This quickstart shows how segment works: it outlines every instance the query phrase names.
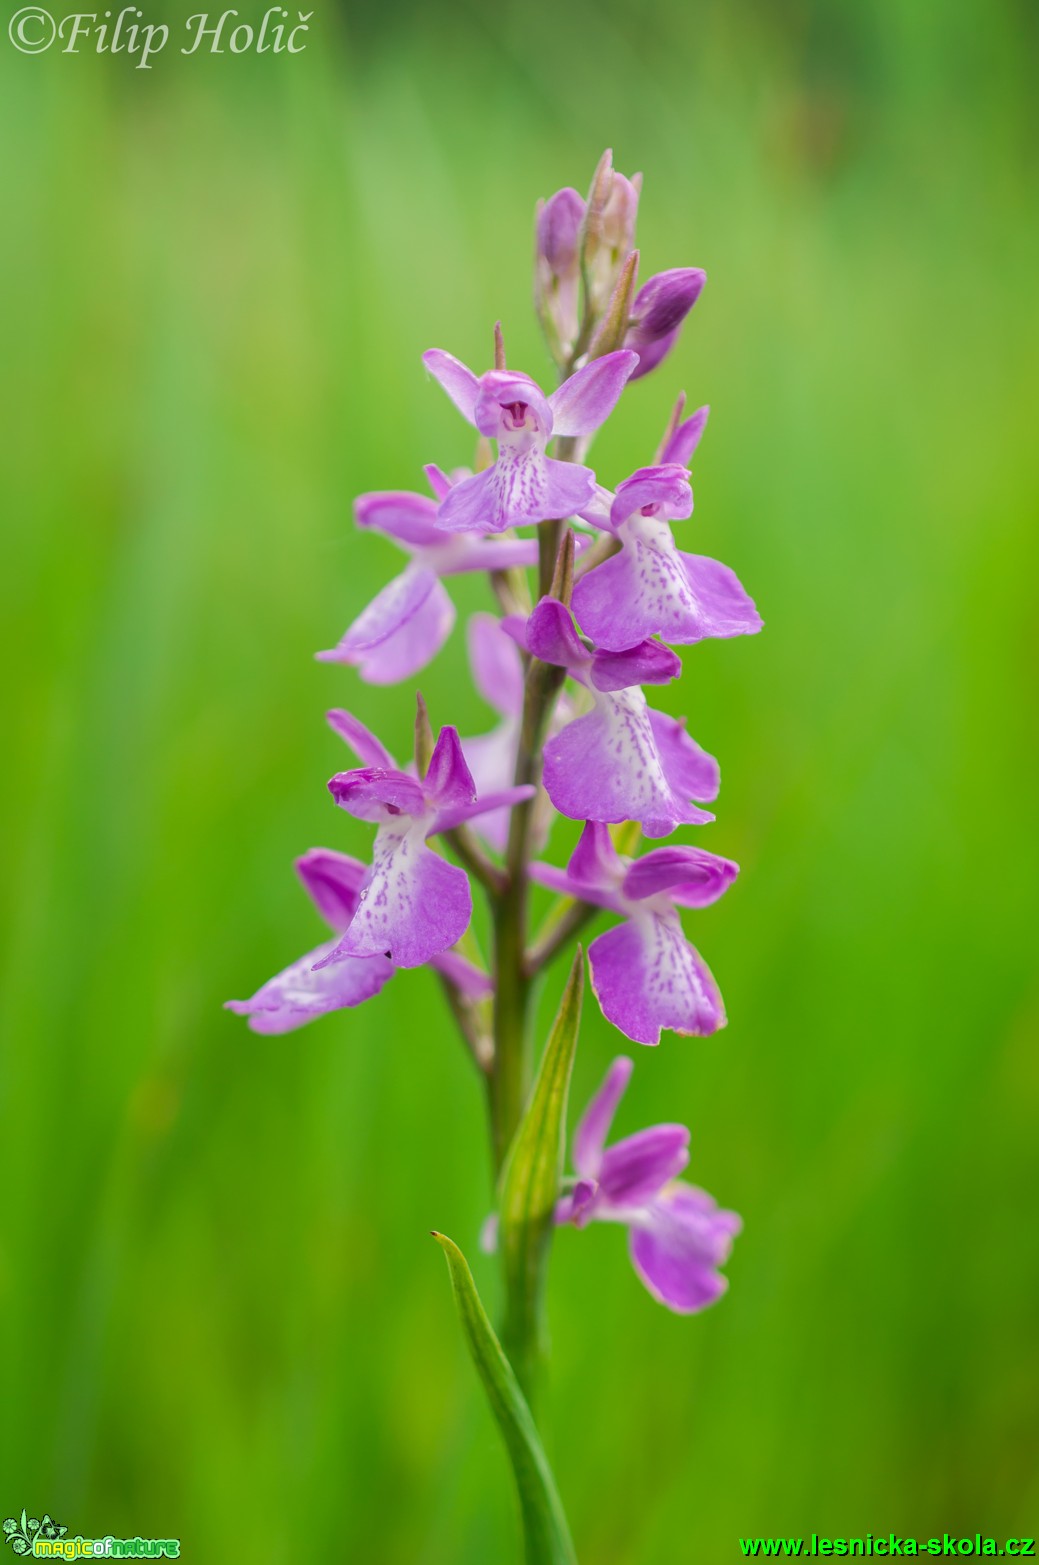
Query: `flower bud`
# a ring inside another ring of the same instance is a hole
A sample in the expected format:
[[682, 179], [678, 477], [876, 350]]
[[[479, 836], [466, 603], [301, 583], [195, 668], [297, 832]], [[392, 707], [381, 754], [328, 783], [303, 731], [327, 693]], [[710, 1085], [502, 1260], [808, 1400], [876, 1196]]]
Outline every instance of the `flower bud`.
[[580, 264], [579, 257], [579, 237], [585, 214], [585, 202], [575, 189], [567, 187], [557, 192], [539, 207], [536, 226], [535, 307], [549, 346], [558, 363], [564, 362], [572, 349], [578, 330]]
[[676, 268], [655, 275], [638, 291], [632, 311], [632, 323], [625, 339], [625, 346], [639, 352], [640, 360], [631, 378], [635, 379], [648, 373], [664, 359], [677, 340], [682, 323], [700, 295], [706, 279], [706, 273], [698, 268]]
[[597, 319], [603, 313], [615, 288], [619, 271], [634, 246], [636, 221], [642, 175], [636, 175], [630, 180], [612, 168], [612, 162], [608, 152], [597, 169], [589, 198], [584, 237], [583, 255], [590, 313]]

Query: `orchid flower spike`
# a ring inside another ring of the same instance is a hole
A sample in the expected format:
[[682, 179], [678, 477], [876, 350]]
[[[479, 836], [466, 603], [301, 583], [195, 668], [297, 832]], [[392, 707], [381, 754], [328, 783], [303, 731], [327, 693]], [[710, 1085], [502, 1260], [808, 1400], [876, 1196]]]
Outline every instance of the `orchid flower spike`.
[[606, 1147], [606, 1138], [634, 1068], [630, 1058], [616, 1058], [579, 1124], [573, 1140], [574, 1162], [578, 1177], [571, 1194], [564, 1196], [557, 1206], [556, 1221], [582, 1228], [592, 1221], [618, 1222], [628, 1228], [630, 1258], [639, 1277], [654, 1298], [677, 1314], [692, 1314], [714, 1303], [726, 1290], [728, 1280], [718, 1271], [731, 1254], [732, 1242], [743, 1226], [738, 1214], [720, 1209], [705, 1191], [677, 1179], [688, 1163], [689, 1130], [678, 1124], [658, 1124]]
[[454, 485], [440, 503], [436, 525], [445, 532], [499, 533], [509, 528], [577, 514], [594, 492], [594, 473], [586, 467], [546, 457], [546, 448], [553, 436], [580, 437], [590, 436], [611, 413], [637, 363], [637, 353], [622, 349], [589, 362], [547, 398], [531, 377], [516, 372], [495, 370], [479, 377], [449, 353], [436, 349], [424, 353], [424, 362], [463, 415], [483, 435], [498, 442], [497, 460], [487, 469]]
[[349, 956], [388, 955], [399, 967], [418, 967], [452, 947], [468, 927], [472, 909], [467, 873], [427, 848], [427, 838], [452, 829], [484, 812], [513, 804], [533, 794], [531, 787], [512, 788], [478, 800], [476, 786], [465, 762], [455, 727], [442, 728], [423, 779], [396, 769], [380, 741], [347, 713], [332, 713], [330, 719], [364, 764], [360, 768], [336, 774], [327, 785], [336, 803], [348, 813], [377, 825], [372, 864], [360, 889], [356, 911], [334, 949], [318, 966]]
[[[731, 569], [709, 557], [678, 552], [669, 522], [689, 518], [693, 509], [693, 495], [685, 465], [670, 463], [639, 470], [620, 485], [610, 508], [607, 526], [622, 548], [578, 580], [573, 595], [574, 612], [583, 630], [603, 649], [622, 650], [656, 634], [670, 644], [689, 644], [707, 637], [727, 637], [759, 631], [762, 622], [754, 604]], [[681, 431], [676, 431], [670, 445], [677, 445]]]
[[384, 532], [412, 556], [405, 570], [387, 585], [349, 627], [335, 648], [316, 654], [319, 660], [353, 664], [367, 683], [382, 685], [403, 681], [425, 667], [440, 650], [455, 622], [455, 608], [440, 579], [444, 576], [533, 565], [537, 558], [537, 540], [487, 539], [466, 536], [450, 537], [436, 526], [438, 504], [450, 491], [453, 481], [432, 464], [425, 469], [435, 498], [407, 491], [372, 492], [359, 497], [354, 506], [357, 526]]
[[504, 625], [538, 659], [564, 668], [593, 693], [594, 710], [569, 723], [545, 744], [543, 782], [556, 810], [571, 819], [607, 822], [639, 821], [648, 837], [664, 837], [679, 824], [704, 824], [715, 818], [698, 804], [716, 799], [721, 781], [717, 762], [688, 736], [682, 722], [649, 708], [640, 683], [665, 684], [681, 670], [679, 657], [660, 643], [649, 639], [618, 652], [586, 648], [576, 633], [569, 613], [558, 600], [544, 597], [524, 624], [511, 617]]
[[692, 846], [676, 845], [658, 848], [635, 860], [619, 855], [604, 824], [588, 821], [565, 871], [541, 862], [531, 865], [531, 878], [557, 892], [606, 909], [621, 916], [625, 921], [593, 940], [588, 951], [593, 989], [605, 1017], [631, 1040], [648, 1045], [658, 1045], [663, 1028], [687, 1035], [709, 1035], [725, 1025], [724, 1004], [714, 979], [694, 946], [686, 939], [677, 909], [706, 907], [720, 898], [737, 877], [736, 863]]

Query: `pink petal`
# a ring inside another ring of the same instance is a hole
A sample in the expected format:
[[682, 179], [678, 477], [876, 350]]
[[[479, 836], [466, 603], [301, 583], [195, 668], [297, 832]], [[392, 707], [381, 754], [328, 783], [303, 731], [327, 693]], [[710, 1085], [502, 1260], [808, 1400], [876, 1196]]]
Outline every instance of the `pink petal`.
[[[438, 502], [444, 498], [455, 480], [448, 476], [437, 464], [429, 463], [424, 466], [424, 472], [435, 497]], [[459, 469], [459, 474], [465, 475]], [[466, 475], [468, 470], [464, 470]]]
[[625, 339], [627, 344], [640, 354], [640, 362], [632, 378], [641, 377], [657, 366], [677, 340], [682, 322], [698, 298], [706, 281], [706, 275], [700, 268], [675, 268], [655, 275], [639, 290], [632, 308], [633, 325]]
[[545, 465], [548, 483], [538, 520], [554, 518], [565, 519], [579, 514], [582, 508], [587, 505], [594, 492], [595, 476], [591, 469], [573, 463], [546, 459]]
[[594, 487], [591, 498], [578, 514], [580, 519], [602, 530], [611, 531], [610, 515], [615, 496], [612, 492], [597, 483]]
[[623, 895], [633, 901], [643, 900], [666, 891], [671, 901], [687, 907], [705, 907], [720, 898], [736, 878], [738, 865], [719, 856], [692, 846], [674, 845], [654, 850], [632, 864], [624, 878]]
[[410, 821], [423, 820], [427, 829], [432, 816], [427, 807], [424, 791], [416, 779], [400, 771], [374, 767], [364, 767], [336, 774], [329, 780], [328, 787], [336, 803], [356, 818], [377, 823], [399, 822], [402, 816]]
[[619, 913], [624, 912], [624, 906], [618, 892], [574, 880], [567, 870], [537, 860], [529, 866], [528, 875], [535, 882], [560, 895], [576, 898], [602, 908]]
[[433, 571], [413, 563], [403, 574], [387, 585], [352, 625], [334, 649], [317, 654], [319, 660], [341, 662], [357, 666], [366, 682], [380, 685], [400, 682], [427, 665], [440, 649], [454, 624], [455, 607]]
[[622, 875], [622, 867], [607, 826], [595, 820], [588, 820], [585, 825], [567, 866], [568, 873], [573, 881], [591, 887], [615, 890]]
[[430, 966], [447, 977], [464, 996], [471, 1000], [481, 1000], [493, 994], [494, 986], [490, 977], [456, 951], [448, 950], [430, 958]]
[[678, 426], [666, 442], [661, 452], [660, 461], [664, 463], [676, 463], [688, 467], [705, 430], [710, 410], [708, 405], [704, 405]]
[[662, 1028], [689, 1035], [707, 1036], [726, 1024], [723, 1004], [712, 976], [693, 946], [686, 940], [677, 915], [644, 914], [600, 935], [589, 947], [592, 984], [604, 1016], [631, 1040], [650, 1045], [658, 1045]]
[[350, 747], [364, 766], [396, 771], [395, 763], [389, 753], [373, 733], [354, 716], [343, 709], [332, 709], [326, 715], [329, 725]]
[[363, 528], [376, 528], [412, 548], [425, 547], [442, 541], [436, 530], [436, 502], [427, 496], [407, 491], [387, 491], [366, 493], [355, 500], [354, 513], [357, 525]]
[[573, 1141], [573, 1157], [575, 1170], [586, 1179], [597, 1179], [602, 1163], [604, 1145], [621, 1099], [625, 1092], [634, 1068], [633, 1060], [622, 1055], [613, 1061], [600, 1088], [591, 1100], [575, 1131]]
[[[477, 788], [478, 797], [500, 793], [508, 788], [514, 775], [518, 740], [518, 720], [508, 720], [487, 734], [463, 740], [463, 752]], [[506, 844], [510, 820], [510, 811], [508, 807], [481, 814], [477, 830], [496, 850], [503, 851]]]
[[479, 388], [479, 381], [472, 371], [446, 351], [434, 349], [423, 354], [423, 362], [438, 381], [464, 417], [471, 423], [475, 424], [475, 409]]
[[429, 763], [423, 785], [426, 800], [440, 810], [452, 810], [473, 805], [476, 800], [476, 788], [471, 774], [465, 761], [457, 729], [450, 724], [441, 729]]
[[569, 1194], [565, 1195], [557, 1202], [554, 1214], [555, 1224], [571, 1223], [580, 1228], [585, 1227], [597, 1214], [598, 1183], [594, 1178], [583, 1178], [578, 1180]]
[[638, 354], [622, 349], [591, 361], [565, 382], [549, 398], [554, 424], [554, 433], [559, 436], [576, 436], [589, 435], [599, 428], [614, 409], [627, 381], [638, 364]]
[[533, 797], [537, 791], [533, 785], [518, 785], [479, 797], [472, 803], [453, 806], [438, 813], [429, 835], [449, 831], [468, 820], [502, 809], [508, 809]]
[[296, 869], [305, 888], [318, 911], [333, 930], [340, 933], [347, 928], [356, 910], [360, 891], [367, 874], [367, 866], [350, 856], [323, 847], [310, 850], [296, 860]]
[[495, 524], [497, 498], [494, 489], [494, 466], [455, 484], [441, 502], [438, 512], [437, 523], [439, 530], [446, 532], [487, 532], [504, 530]]
[[[469, 658], [476, 686], [485, 701], [504, 717], [518, 717], [522, 711], [524, 696], [524, 678], [523, 665], [514, 641], [502, 628], [500, 620], [488, 613], [476, 613], [470, 616], [468, 627]], [[511, 779], [511, 775], [500, 783], [505, 786]]]
[[[649, 719], [655, 743], [670, 784], [679, 796], [692, 798], [703, 803], [714, 802], [720, 789], [720, 769], [717, 761], [687, 734], [684, 721], [650, 709]], [[654, 836], [667, 834], [646, 828], [647, 835]]]
[[634, 688], [607, 694], [597, 692], [595, 709], [547, 741], [544, 750], [544, 785], [556, 809], [571, 819], [611, 822], [639, 820], [648, 836], [664, 836], [681, 823], [701, 824], [714, 818], [688, 801], [693, 797], [712, 797], [717, 790], [717, 765], [694, 744], [674, 720], [650, 711], [640, 689]]
[[385, 953], [398, 967], [416, 968], [455, 944], [467, 930], [473, 906], [466, 873], [431, 851], [425, 844], [423, 822], [404, 821], [381, 825], [375, 839], [372, 868], [353, 921], [336, 948], [334, 955], [371, 956]]
[[727, 566], [709, 557], [682, 553], [681, 559], [689, 585], [702, 617], [703, 635], [720, 638], [758, 632], [762, 627], [762, 621], [753, 601], [746, 592], [735, 573]]
[[589, 663], [592, 656], [583, 645], [574, 627], [570, 613], [560, 601], [551, 597], [543, 597], [526, 620], [523, 636], [523, 642], [532, 655], [545, 662], [566, 668], [572, 672]]
[[328, 960], [337, 942], [329, 941], [301, 958], [270, 980], [250, 1000], [226, 1002], [226, 1008], [240, 1015], [248, 1016], [251, 1030], [263, 1034], [278, 1034], [292, 1030], [332, 1011], [355, 1006], [374, 996], [393, 974], [393, 965], [382, 955], [363, 958], [351, 958], [314, 970], [316, 963]]
[[646, 1129], [613, 1144], [603, 1154], [598, 1177], [602, 1198], [614, 1207], [629, 1208], [642, 1206], [661, 1191], [664, 1186], [679, 1175], [688, 1163], [690, 1133], [686, 1127], [678, 1124], [661, 1124]]
[[631, 1227], [629, 1239], [630, 1254], [638, 1275], [654, 1298], [679, 1314], [693, 1313], [713, 1303], [726, 1290], [727, 1280], [716, 1270], [729, 1258], [733, 1238], [742, 1228], [737, 1214], [720, 1210], [709, 1195], [690, 1186], [676, 1183], [655, 1200], [640, 1223]]
[[624, 341], [637, 350], [639, 355], [639, 366], [630, 378], [635, 379], [643, 377], [657, 367], [669, 354], [677, 342], [681, 331], [680, 325], [665, 335], [648, 340], [631, 329]]
[[591, 681], [594, 688], [605, 692], [621, 690], [638, 685], [668, 683], [681, 673], [681, 661], [677, 655], [659, 642], [647, 639], [622, 651], [595, 651], [591, 672]]
[[654, 507], [654, 512], [671, 520], [687, 518], [693, 511], [693, 496], [688, 474], [683, 467], [672, 464], [640, 468], [619, 486], [611, 508], [611, 525], [615, 529], [628, 518], [645, 507]]
[[438, 529], [438, 551], [435, 563], [439, 576], [485, 571], [504, 570], [514, 566], [525, 567], [536, 564], [538, 557], [538, 543], [536, 538], [525, 539], [476, 537], [463, 533], [446, 539], [444, 529]]

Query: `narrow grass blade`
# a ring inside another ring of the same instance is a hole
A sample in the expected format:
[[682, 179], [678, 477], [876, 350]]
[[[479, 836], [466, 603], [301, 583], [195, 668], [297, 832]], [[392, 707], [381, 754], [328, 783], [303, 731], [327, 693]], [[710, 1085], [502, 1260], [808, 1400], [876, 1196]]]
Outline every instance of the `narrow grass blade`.
[[459, 1248], [443, 1234], [433, 1234], [445, 1254], [463, 1330], [494, 1415], [501, 1430], [513, 1470], [521, 1511], [526, 1565], [576, 1565], [576, 1558], [558, 1493], [531, 1414], [512, 1369], [494, 1333], [477, 1292], [468, 1264]]

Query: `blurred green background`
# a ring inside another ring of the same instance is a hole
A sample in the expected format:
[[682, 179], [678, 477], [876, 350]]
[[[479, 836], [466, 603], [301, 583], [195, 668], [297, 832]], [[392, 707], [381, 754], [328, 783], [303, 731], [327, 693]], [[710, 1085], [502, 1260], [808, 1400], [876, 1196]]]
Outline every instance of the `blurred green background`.
[[[725, 903], [689, 921], [727, 996], [729, 1030], [640, 1052], [620, 1130], [674, 1117], [694, 1127], [693, 1176], [746, 1218], [723, 1304], [693, 1321], [671, 1318], [639, 1288], [616, 1229], [561, 1234], [551, 1281], [553, 1455], [584, 1565], [727, 1560], [747, 1533], [1036, 1532], [1039, 1353], [1036, 1228], [1039, 995], [1035, 978], [1036, 348], [1035, 13], [1018, 4], [718, 0], [335, 8], [325, 0], [300, 57], [161, 56], [148, 72], [107, 56], [18, 55], [0, 33], [2, 138], [4, 769], [0, 1513], [51, 1511], [75, 1532], [182, 1536], [184, 1559], [503, 1565], [514, 1557], [505, 1464], [458, 1333], [434, 1225], [471, 1250], [490, 1199], [481, 1096], [428, 974], [399, 975], [376, 1002], [281, 1039], [259, 1040], [221, 1009], [320, 938], [290, 860], [314, 843], [364, 853], [371, 833], [332, 808], [323, 784], [346, 756], [321, 714], [344, 703], [405, 751], [411, 698], [315, 662], [398, 563], [389, 543], [352, 530], [351, 499], [370, 487], [418, 486], [420, 463], [469, 460], [467, 430], [419, 362], [437, 344], [484, 368], [498, 316], [515, 366], [548, 374], [528, 301], [534, 199], [587, 178], [603, 145], [644, 176], [642, 268], [703, 264], [711, 281], [670, 361], [628, 394], [594, 455], [608, 483], [649, 458], [676, 390], [713, 405], [686, 545], [730, 561], [764, 609], [764, 636], [691, 649], [684, 682], [661, 697], [724, 764], [718, 823], [692, 839], [739, 859], [744, 875]], [[488, 728], [458, 633], [420, 682], [436, 720]], [[574, 1091], [582, 1102], [624, 1040], [588, 1009]], [[494, 1300], [493, 1264], [474, 1256], [479, 1283]], [[485, 605], [472, 581], [457, 591], [463, 609]]]

